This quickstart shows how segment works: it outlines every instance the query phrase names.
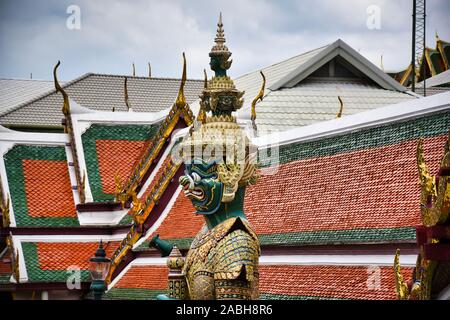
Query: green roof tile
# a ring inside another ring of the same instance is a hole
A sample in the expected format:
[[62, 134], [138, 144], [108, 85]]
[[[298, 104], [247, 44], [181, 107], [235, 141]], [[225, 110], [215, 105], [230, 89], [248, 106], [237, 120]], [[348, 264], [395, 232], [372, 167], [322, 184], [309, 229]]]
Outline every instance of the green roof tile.
[[167, 293], [166, 290], [153, 290], [137, 288], [113, 288], [106, 292], [103, 299], [108, 300], [155, 300], [157, 295]]
[[[22, 246], [26, 268], [29, 282], [66, 282], [71, 275], [73, 275], [73, 271], [65, 270], [46, 270], [41, 268], [39, 261], [36, 243], [30, 242], [22, 242]], [[88, 270], [80, 270], [80, 281], [84, 282], [86, 281], [90, 281], [90, 274]], [[56, 260], [59, 257], [55, 257]]]
[[[421, 118], [390, 124], [337, 136], [306, 142], [295, 143], [281, 146], [279, 150], [279, 160], [280, 164], [286, 163], [298, 160], [330, 156], [342, 153], [368, 149], [394, 144], [423, 137], [429, 137], [447, 134], [450, 127], [450, 112], [444, 112], [435, 114]], [[262, 167], [271, 165], [270, 160], [260, 159]]]
[[104, 125], [94, 124], [82, 134], [82, 141], [89, 183], [94, 201], [99, 202], [114, 201], [114, 194], [104, 193], [100, 176], [96, 145], [96, 140], [116, 140], [139, 141], [145, 141], [151, 139], [156, 133], [159, 127], [159, 124], [151, 125]]
[[4, 160], [7, 174], [10, 193], [15, 218], [17, 226], [34, 226], [45, 227], [68, 226], [80, 226], [77, 217], [33, 217], [29, 216], [25, 188], [25, 181], [22, 160], [38, 160], [61, 161], [66, 161], [66, 154], [64, 146], [47, 146], [25, 145], [16, 145], [4, 156]]

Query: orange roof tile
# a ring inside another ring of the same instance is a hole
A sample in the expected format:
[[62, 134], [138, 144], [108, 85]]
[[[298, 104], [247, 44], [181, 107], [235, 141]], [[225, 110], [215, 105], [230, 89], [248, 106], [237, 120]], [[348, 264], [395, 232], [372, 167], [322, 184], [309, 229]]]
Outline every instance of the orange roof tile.
[[[248, 188], [245, 200], [245, 212], [258, 234], [264, 234], [324, 230], [340, 230], [380, 228], [396, 228], [421, 224], [419, 202], [420, 194], [416, 161], [416, 141], [412, 140], [397, 144], [318, 158], [295, 161], [280, 165], [278, 172], [274, 175], [261, 177], [257, 184]], [[432, 173], [436, 173], [447, 136], [439, 136], [425, 139], [425, 154]]]
[[[52, 243], [44, 242], [40, 242], [36, 244], [37, 246], [37, 250], [39, 266], [41, 270], [66, 270], [69, 266], [74, 266], [78, 267], [82, 270], [87, 270], [89, 267], [89, 259], [94, 255], [96, 250], [98, 247], [98, 242], [56, 242]], [[113, 241], [109, 242], [105, 242], [104, 246], [107, 256], [110, 257], [118, 247], [119, 243], [118, 241]]]
[[[271, 176], [262, 176], [257, 184], [247, 189], [244, 206], [246, 214], [258, 234], [267, 234], [310, 231], [413, 227], [420, 224], [419, 189], [415, 155], [417, 142], [411, 140], [397, 144], [317, 158], [295, 161], [280, 165], [276, 174]], [[204, 219], [200, 216], [195, 215], [195, 210], [190, 201], [181, 192], [167, 217], [157, 231], [163, 239], [184, 238], [194, 237], [203, 225]], [[433, 175], [437, 172], [446, 136], [425, 138], [424, 150], [427, 162]]]
[[168, 239], [179, 238], [194, 237], [200, 230], [204, 223], [204, 217], [195, 214], [195, 209], [189, 199], [185, 196], [183, 192], [180, 192], [168, 215], [160, 226], [155, 232], [155, 234], [159, 234], [161, 239]]
[[22, 160], [24, 174], [26, 198], [29, 216], [34, 217], [77, 217], [73, 196], [67, 162], [63, 161], [35, 160]]
[[[395, 281], [393, 267], [361, 266], [330, 266], [326, 265], [314, 266], [284, 265], [259, 265], [260, 279], [259, 286], [261, 294], [268, 294], [297, 297], [337, 298], [346, 299], [396, 299]], [[164, 266], [148, 266], [132, 266], [117, 283], [113, 288], [126, 288], [156, 290], [165, 290], [167, 286], [168, 268]], [[412, 281], [412, 268], [401, 268], [405, 281]]]
[[[290, 266], [282, 265], [270, 266], [262, 265], [259, 270], [260, 272], [260, 293], [266, 293], [280, 295], [311, 297], [320, 297], [354, 299], [396, 299], [395, 281], [393, 267], [373, 267], [353, 266]], [[412, 268], [403, 268], [402, 271], [405, 281], [411, 281], [412, 273]]]
[[99, 166], [99, 171], [101, 178], [103, 193], [112, 194], [115, 192], [115, 183], [114, 179], [116, 174], [119, 174], [122, 183], [125, 181], [131, 172], [134, 164], [139, 160], [144, 149], [150, 142], [140, 141], [118, 140], [96, 140], [96, 147]]
[[132, 266], [126, 273], [117, 283], [114, 287], [117, 288], [139, 288], [144, 289], [157, 290], [166, 289], [167, 287], [168, 268], [165, 266]]

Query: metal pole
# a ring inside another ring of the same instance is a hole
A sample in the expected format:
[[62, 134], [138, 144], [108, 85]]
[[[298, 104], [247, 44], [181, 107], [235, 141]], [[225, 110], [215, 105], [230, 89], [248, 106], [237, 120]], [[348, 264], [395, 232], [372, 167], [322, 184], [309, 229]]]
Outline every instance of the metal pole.
[[415, 50], [416, 42], [415, 44], [416, 34], [416, 0], [413, 0], [413, 5], [412, 24], [412, 53], [411, 68], [412, 79], [411, 88], [414, 93], [415, 91]]
[[425, 65], [426, 65], [425, 61], [426, 57], [425, 58], [426, 44], [426, 0], [424, 0], [423, 5], [423, 31], [424, 35], [423, 36], [423, 49], [424, 47], [423, 54], [423, 60], [424, 58], [423, 69], [424, 76], [423, 85], [423, 95], [426, 96], [426, 73], [425, 75], [426, 70]]

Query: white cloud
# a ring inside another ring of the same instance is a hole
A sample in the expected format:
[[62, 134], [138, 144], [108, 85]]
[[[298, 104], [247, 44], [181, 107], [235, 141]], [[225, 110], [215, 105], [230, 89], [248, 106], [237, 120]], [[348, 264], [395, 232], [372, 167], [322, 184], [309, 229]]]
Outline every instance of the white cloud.
[[[130, 1], [118, 0], [101, 1], [71, 0], [43, 2], [8, 0], [1, 3], [0, 14], [0, 77], [27, 77], [31, 71], [35, 77], [50, 79], [52, 67], [58, 59], [62, 60], [62, 80], [69, 80], [87, 72], [131, 74], [131, 64], [134, 60], [138, 75], [147, 75], [147, 62], [151, 61], [153, 76], [179, 77], [181, 72], [181, 53], [185, 50], [188, 61], [188, 73], [190, 78], [202, 78], [204, 68], [208, 68], [208, 53], [213, 43], [218, 13], [223, 12], [225, 32], [229, 48], [233, 53], [234, 62], [230, 74], [235, 76], [254, 70], [326, 44], [341, 38], [378, 66], [383, 53], [385, 69], [398, 70], [405, 67], [410, 59], [411, 1], [365, 0], [320, 0], [290, 1], [234, 0], [225, 1], [141, 0]], [[443, 0], [435, 0], [428, 3], [428, 44], [434, 45], [434, 31], [438, 29], [441, 38], [450, 40], [449, 3]], [[66, 7], [72, 3], [81, 7], [81, 30], [67, 30], [66, 25]], [[366, 10], [369, 5], [378, 5], [381, 11], [381, 30], [368, 30], [366, 25], [367, 15]]]

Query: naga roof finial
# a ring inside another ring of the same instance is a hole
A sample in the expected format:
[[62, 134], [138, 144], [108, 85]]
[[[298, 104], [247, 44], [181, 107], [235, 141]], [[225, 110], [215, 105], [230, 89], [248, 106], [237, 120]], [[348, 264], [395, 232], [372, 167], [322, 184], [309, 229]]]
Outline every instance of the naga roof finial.
[[261, 71], [260, 71], [263, 81], [259, 92], [255, 98], [253, 99], [251, 107], [251, 119], [254, 130], [256, 131], [257, 129], [255, 121], [256, 119], [256, 105], [258, 101], [262, 101], [264, 96], [264, 92], [265, 88], [266, 80], [264, 73]]
[[186, 61], [185, 54], [183, 51], [183, 69], [181, 82], [180, 87], [176, 101], [176, 103], [177, 107], [181, 108], [185, 106], [186, 104], [186, 99], [184, 93], [184, 88], [186, 81], [187, 76], [186, 75]]
[[340, 103], [340, 107], [339, 111], [336, 116], [336, 118], [341, 118], [343, 113], [344, 104], [342, 99], [339, 95], [338, 97], [339, 103]]
[[128, 111], [132, 110], [129, 103], [129, 99], [127, 83], [127, 77], [125, 77], [124, 86], [124, 97], [125, 103], [127, 107], [127, 111]]
[[64, 99], [62, 111], [64, 115], [68, 115], [70, 111], [69, 102], [68, 96], [64, 89], [61, 87], [57, 78], [57, 68], [59, 67], [60, 63], [59, 59], [53, 70], [54, 82], [56, 91], [61, 93], [63, 95], [63, 99]]

